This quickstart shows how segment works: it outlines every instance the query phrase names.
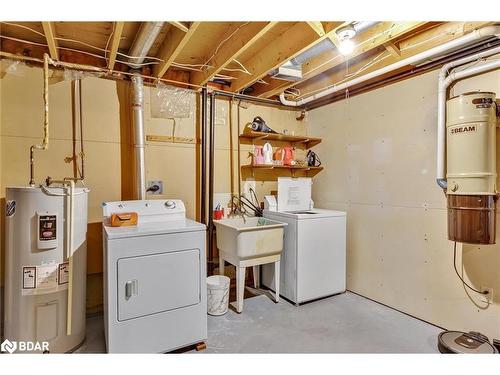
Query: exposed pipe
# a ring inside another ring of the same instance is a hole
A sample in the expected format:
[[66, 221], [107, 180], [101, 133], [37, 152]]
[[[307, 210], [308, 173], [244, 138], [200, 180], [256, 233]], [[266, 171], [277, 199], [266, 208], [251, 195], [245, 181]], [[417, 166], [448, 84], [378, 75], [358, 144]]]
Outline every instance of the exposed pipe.
[[[144, 130], [144, 84], [142, 76], [137, 72], [131, 77], [132, 85], [132, 90], [131, 94], [132, 104], [134, 137], [136, 198], [140, 200], [146, 199], [145, 155]], [[162, 29], [164, 22], [143, 22], [129, 50], [129, 55], [138, 57], [129, 58], [129, 62], [138, 64], [132, 66], [138, 69], [142, 66], [139, 65], [144, 62], [145, 57], [151, 48]]]
[[44, 121], [43, 130], [44, 134], [43, 136], [42, 143], [35, 145], [30, 146], [30, 175], [29, 186], [35, 186], [34, 173], [34, 150], [44, 150], [48, 149], [49, 143], [49, 76], [49, 62], [51, 60], [48, 54], [44, 54], [43, 66], [44, 92], [43, 90], [44, 110]]
[[[72, 157], [74, 174], [73, 174], [75, 181], [80, 180], [84, 180], [85, 176], [85, 159], [83, 135], [82, 88], [81, 79], [79, 78], [72, 81], [72, 106], [73, 128], [73, 153]], [[78, 155], [76, 151], [77, 143], [76, 137], [77, 127], [79, 131], [80, 143], [80, 150]], [[78, 168], [78, 156], [81, 160], [81, 169]]]
[[143, 63], [147, 54], [154, 43], [157, 37], [163, 28], [164, 22], [143, 22], [129, 50], [129, 56], [137, 56], [137, 58], [130, 58], [128, 59], [132, 66], [138, 69], [141, 67], [140, 63]]
[[[438, 90], [438, 113], [437, 136], [437, 153], [436, 180], [438, 185], [443, 189], [447, 189], [447, 183], [445, 173], [446, 126], [446, 104], [448, 88], [449, 86], [457, 76], [458, 73], [451, 73], [449, 77], [447, 76], [450, 69], [490, 56], [500, 53], [500, 47], [495, 47], [451, 62], [447, 64], [443, 65], [439, 73]], [[468, 72], [472, 67], [463, 72]]]
[[200, 189], [201, 193], [200, 206], [200, 219], [202, 223], [206, 224], [206, 136], [207, 114], [207, 89], [202, 87], [201, 96], [201, 156], [201, 185]]
[[279, 99], [282, 104], [293, 107], [302, 106], [313, 101], [334, 93], [348, 88], [393, 71], [408, 65], [415, 65], [441, 55], [469, 45], [473, 43], [489, 37], [494, 37], [498, 38], [500, 35], [500, 26], [487, 26], [473, 31], [456, 39], [417, 54], [359, 77], [331, 87], [320, 92], [297, 101], [286, 100], [284, 93], [280, 94]]
[[214, 231], [213, 216], [213, 206], [214, 184], [214, 163], [215, 141], [215, 121], [216, 103], [215, 101], [217, 93], [213, 92], [210, 95], [210, 122], [209, 135], [210, 139], [209, 160], [209, 172], [208, 209], [208, 250], [210, 275], [213, 273], [213, 260], [214, 256], [213, 251], [213, 235]]
[[144, 146], [144, 118], [143, 107], [144, 103], [143, 80], [141, 76], [132, 76], [132, 84], [131, 101], [133, 116], [135, 167], [136, 198], [143, 201], [146, 197], [145, 166]]

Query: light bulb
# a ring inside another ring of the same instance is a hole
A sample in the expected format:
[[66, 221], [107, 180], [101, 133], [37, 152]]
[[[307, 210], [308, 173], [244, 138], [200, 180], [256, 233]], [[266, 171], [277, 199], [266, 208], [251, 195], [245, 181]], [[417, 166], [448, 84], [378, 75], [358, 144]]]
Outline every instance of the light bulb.
[[350, 39], [345, 39], [341, 40], [338, 47], [339, 51], [342, 55], [348, 55], [352, 53], [354, 49], [354, 42]]

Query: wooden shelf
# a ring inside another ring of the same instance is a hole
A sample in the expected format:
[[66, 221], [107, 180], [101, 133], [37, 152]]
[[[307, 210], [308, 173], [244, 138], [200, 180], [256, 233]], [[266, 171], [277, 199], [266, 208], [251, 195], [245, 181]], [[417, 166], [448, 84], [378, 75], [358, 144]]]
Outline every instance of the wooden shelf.
[[256, 177], [256, 173], [260, 175], [265, 174], [269, 177], [274, 177], [270, 180], [280, 177], [288, 176], [297, 177], [313, 177], [318, 173], [323, 170], [323, 167], [295, 166], [286, 166], [264, 165], [243, 165], [241, 168], [243, 177]]
[[287, 143], [293, 146], [300, 148], [308, 149], [320, 143], [322, 138], [302, 136], [296, 136], [280, 134], [273, 133], [257, 132], [252, 131], [245, 133], [239, 135], [240, 142], [247, 144], [262, 143], [270, 141], [274, 141]]

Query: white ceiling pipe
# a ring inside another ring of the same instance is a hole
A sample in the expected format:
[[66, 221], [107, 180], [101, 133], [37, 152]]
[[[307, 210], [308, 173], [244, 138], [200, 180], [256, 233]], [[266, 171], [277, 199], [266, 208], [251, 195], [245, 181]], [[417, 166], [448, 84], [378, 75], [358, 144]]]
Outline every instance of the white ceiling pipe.
[[463, 36], [410, 57], [348, 81], [338, 85], [335, 85], [318, 93], [297, 101], [286, 100], [284, 93], [280, 94], [280, 100], [283, 105], [296, 107], [305, 105], [313, 101], [346, 89], [350, 87], [364, 82], [408, 65], [415, 65], [433, 58], [458, 49], [488, 37], [496, 36], [498, 38], [500, 35], [500, 26], [487, 26], [473, 31]]
[[[439, 73], [438, 90], [438, 115], [437, 138], [437, 157], [436, 178], [437, 184], [444, 189], [448, 188], [445, 176], [445, 164], [446, 130], [446, 110], [447, 90], [452, 81], [447, 79], [449, 71], [454, 68], [480, 59], [500, 53], [500, 47], [495, 47], [481, 52], [470, 55], [443, 65]], [[456, 77], [456, 73], [452, 73], [451, 77]]]

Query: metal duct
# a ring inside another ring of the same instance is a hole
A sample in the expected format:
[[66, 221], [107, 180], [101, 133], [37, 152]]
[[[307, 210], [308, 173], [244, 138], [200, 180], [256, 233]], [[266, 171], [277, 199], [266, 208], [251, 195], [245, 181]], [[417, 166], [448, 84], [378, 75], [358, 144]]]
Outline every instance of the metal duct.
[[133, 115], [134, 144], [135, 164], [135, 168], [136, 198], [143, 201], [146, 197], [145, 166], [144, 147], [144, 121], [143, 106], [144, 102], [143, 83], [143, 78], [138, 75], [132, 77], [132, 82], [131, 103]]
[[128, 59], [131, 64], [136, 63], [135, 68], [140, 68], [139, 64], [143, 63], [147, 54], [151, 48], [162, 29], [165, 22], [143, 22], [133, 42], [128, 54], [133, 57]]
[[353, 27], [357, 34], [358, 34], [380, 23], [380, 21], [358, 21], [353, 24]]
[[[133, 115], [133, 119], [135, 159], [135, 181], [136, 187], [135, 192], [137, 199], [142, 200], [146, 198], [145, 161], [144, 152], [144, 118], [143, 107], [144, 103], [143, 82], [143, 78], [136, 74], [132, 79], [131, 103]], [[132, 63], [136, 63], [135, 68], [139, 68], [144, 61], [146, 56], [162, 29], [164, 22], [143, 22], [129, 51], [129, 55], [134, 56], [128, 59]]]

